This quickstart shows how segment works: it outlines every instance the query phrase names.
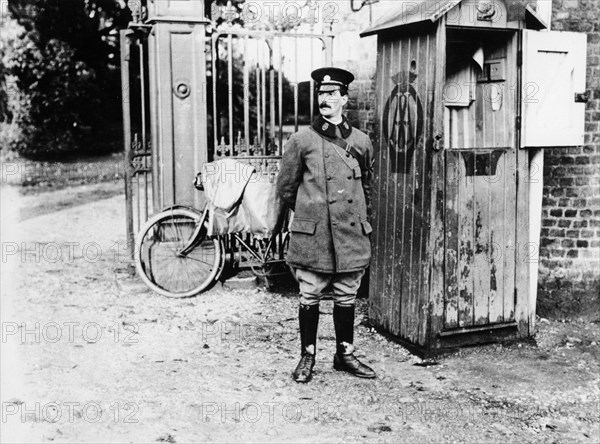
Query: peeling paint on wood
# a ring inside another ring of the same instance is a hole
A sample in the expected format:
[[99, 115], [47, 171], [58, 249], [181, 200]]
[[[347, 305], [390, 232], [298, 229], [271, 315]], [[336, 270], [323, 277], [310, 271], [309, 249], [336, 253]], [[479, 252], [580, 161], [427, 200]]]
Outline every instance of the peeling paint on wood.
[[[475, 329], [494, 324], [502, 325], [521, 319], [527, 296], [524, 285], [525, 267], [516, 262], [514, 247], [523, 235], [518, 228], [520, 213], [527, 214], [526, 203], [519, 203], [525, 197], [526, 189], [517, 185], [516, 173], [528, 161], [525, 154], [517, 151], [515, 135], [516, 89], [509, 87], [517, 83], [517, 34], [446, 28], [443, 18], [437, 28], [423, 28], [418, 32], [380, 35], [377, 89], [378, 100], [376, 157], [378, 161], [374, 194], [376, 209], [376, 245], [374, 249], [372, 291], [376, 290], [377, 322], [391, 333], [414, 344], [434, 348], [440, 346], [439, 332], [464, 328]], [[473, 89], [474, 99], [470, 105], [454, 105], [446, 107], [439, 92], [445, 81], [448, 58], [459, 51], [459, 46], [474, 41], [483, 42], [486, 60], [502, 60], [506, 68], [502, 79], [479, 79]], [[492, 102], [499, 90], [502, 98], [501, 106]]]

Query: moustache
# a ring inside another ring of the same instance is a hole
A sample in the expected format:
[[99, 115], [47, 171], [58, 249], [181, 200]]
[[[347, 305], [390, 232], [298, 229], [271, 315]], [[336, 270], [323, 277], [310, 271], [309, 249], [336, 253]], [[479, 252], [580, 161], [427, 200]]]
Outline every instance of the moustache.
[[322, 104], [319, 106], [321, 109], [325, 108], [329, 108], [331, 107], [327, 104]]

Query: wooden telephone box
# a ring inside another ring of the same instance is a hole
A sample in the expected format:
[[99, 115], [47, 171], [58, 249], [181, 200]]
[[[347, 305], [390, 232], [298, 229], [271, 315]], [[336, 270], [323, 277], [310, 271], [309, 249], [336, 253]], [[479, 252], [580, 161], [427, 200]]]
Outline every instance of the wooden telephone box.
[[373, 324], [424, 351], [499, 339], [512, 339], [531, 335], [534, 330], [542, 188], [543, 148], [583, 144], [586, 38], [584, 34], [541, 31], [546, 27], [533, 6], [510, 0], [442, 0], [434, 2], [400, 2], [397, 14], [389, 14], [361, 35], [378, 35], [377, 98], [375, 134], [376, 167], [373, 202], [374, 210], [373, 257], [371, 265], [369, 318]]

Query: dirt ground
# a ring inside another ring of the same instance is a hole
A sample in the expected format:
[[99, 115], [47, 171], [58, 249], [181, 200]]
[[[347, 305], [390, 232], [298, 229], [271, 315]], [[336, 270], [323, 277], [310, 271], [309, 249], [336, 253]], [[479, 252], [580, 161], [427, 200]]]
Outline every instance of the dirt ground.
[[600, 324], [539, 319], [536, 340], [527, 343], [473, 347], [426, 362], [373, 331], [367, 324], [365, 300], [361, 300], [356, 332], [357, 353], [378, 372], [377, 380], [363, 380], [333, 371], [334, 338], [330, 302], [323, 303], [315, 380], [302, 386], [291, 380], [291, 371], [298, 360], [297, 297], [292, 289], [276, 288], [274, 292], [251, 289], [230, 290], [219, 285], [199, 297], [181, 300], [165, 299], [146, 290], [139, 280], [126, 274], [124, 200], [119, 183], [107, 183], [22, 195], [17, 187], [3, 186], [0, 202], [2, 250], [1, 291], [2, 341], [1, 360], [2, 442], [367, 442], [600, 442]]

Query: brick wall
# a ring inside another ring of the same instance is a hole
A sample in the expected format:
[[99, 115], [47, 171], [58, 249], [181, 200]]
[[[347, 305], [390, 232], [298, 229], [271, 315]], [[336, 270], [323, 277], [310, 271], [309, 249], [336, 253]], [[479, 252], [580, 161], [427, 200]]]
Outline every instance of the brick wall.
[[544, 182], [544, 194], [541, 238], [538, 312], [540, 316], [562, 317], [581, 316], [598, 320], [600, 316], [600, 73], [600, 0], [553, 0], [552, 30], [584, 32], [588, 34], [587, 87], [591, 94], [586, 110], [585, 145], [580, 147], [545, 149]]

